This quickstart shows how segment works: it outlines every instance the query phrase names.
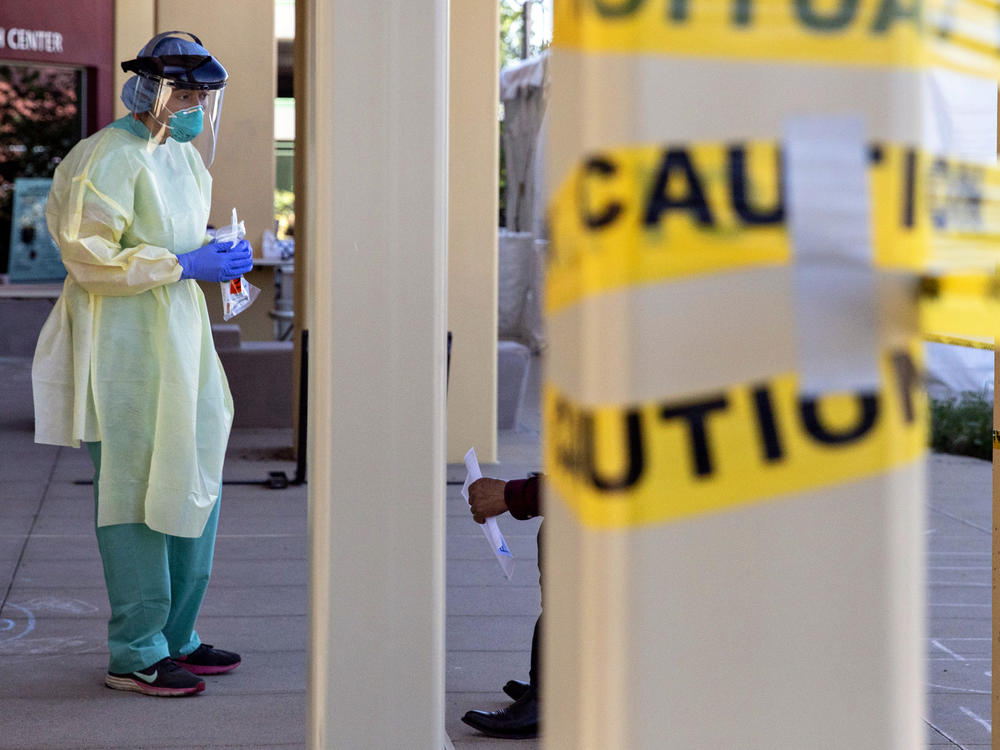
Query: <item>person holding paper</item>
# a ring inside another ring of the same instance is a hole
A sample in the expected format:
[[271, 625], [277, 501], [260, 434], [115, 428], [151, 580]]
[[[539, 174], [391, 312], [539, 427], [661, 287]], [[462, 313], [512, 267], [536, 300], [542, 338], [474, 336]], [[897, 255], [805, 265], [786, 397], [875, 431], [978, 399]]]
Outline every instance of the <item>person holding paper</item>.
[[[480, 523], [483, 534], [497, 560], [498, 564], [508, 580], [512, 578], [514, 571], [514, 558], [500, 530], [495, 517], [487, 517]], [[470, 448], [465, 455], [464, 460], [467, 472], [461, 493], [466, 501], [470, 503], [469, 486], [483, 477], [474, 448]]]
[[[532, 642], [528, 683], [510, 679], [502, 688], [515, 701], [504, 709], [494, 711], [469, 710], [462, 718], [463, 722], [488, 736], [499, 738], [524, 739], [537, 737], [539, 730], [540, 662], [540, 644], [542, 615], [540, 614], [535, 625]], [[518, 520], [527, 520], [540, 515], [541, 476], [534, 475], [524, 479], [506, 481], [485, 476], [469, 485], [470, 510], [476, 522], [482, 524], [489, 518], [508, 512]], [[537, 537], [539, 573], [541, 573], [542, 533], [540, 525]]]
[[108, 624], [109, 666], [104, 682], [110, 688], [163, 697], [193, 695], [206, 687], [199, 675], [223, 673], [241, 664], [239, 655], [203, 644], [194, 628], [210, 575], [219, 510], [223, 462], [233, 416], [232, 397], [214, 345], [204, 296], [196, 281], [232, 280], [253, 269], [250, 244], [213, 243], [206, 233], [211, 197], [211, 165], [228, 72], [192, 33], [173, 31], [156, 35], [122, 70], [135, 74], [125, 82], [120, 98], [130, 113], [76, 144], [56, 169], [47, 204], [48, 227], [60, 250], [68, 275], [62, 293], [40, 333], [32, 369], [37, 442], [76, 447], [85, 442], [95, 466], [95, 527], [112, 614]]

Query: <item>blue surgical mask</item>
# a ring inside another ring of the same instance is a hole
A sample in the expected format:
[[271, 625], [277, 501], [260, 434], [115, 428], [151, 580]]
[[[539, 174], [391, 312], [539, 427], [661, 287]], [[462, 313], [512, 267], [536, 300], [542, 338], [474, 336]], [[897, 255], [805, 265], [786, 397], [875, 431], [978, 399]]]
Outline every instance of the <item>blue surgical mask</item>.
[[168, 123], [171, 130], [171, 137], [178, 142], [189, 142], [203, 130], [203, 122], [204, 106], [198, 105], [171, 114]]

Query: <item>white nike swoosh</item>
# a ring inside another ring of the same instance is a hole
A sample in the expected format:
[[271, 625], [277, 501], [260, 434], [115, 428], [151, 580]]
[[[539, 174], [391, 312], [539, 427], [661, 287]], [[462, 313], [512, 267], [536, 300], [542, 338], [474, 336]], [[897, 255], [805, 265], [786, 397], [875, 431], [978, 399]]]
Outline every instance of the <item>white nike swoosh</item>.
[[147, 683], [152, 684], [157, 679], [158, 675], [158, 671], [154, 671], [151, 675], [147, 675], [141, 672], [133, 672], [133, 674]]

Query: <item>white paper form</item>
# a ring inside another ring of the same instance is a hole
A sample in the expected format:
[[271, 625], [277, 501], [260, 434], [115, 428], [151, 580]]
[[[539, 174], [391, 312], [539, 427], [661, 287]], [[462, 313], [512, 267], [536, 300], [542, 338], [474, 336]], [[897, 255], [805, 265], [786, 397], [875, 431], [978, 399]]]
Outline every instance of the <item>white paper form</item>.
[[[490, 517], [480, 526], [503, 572], [508, 580], [512, 578], [514, 567], [514, 559], [499, 528], [495, 517]], [[481, 471], [474, 448], [470, 448], [465, 455], [464, 459], [467, 470], [467, 475], [462, 490], [462, 495], [469, 503], [469, 494], [468, 489], [471, 484], [483, 476]]]

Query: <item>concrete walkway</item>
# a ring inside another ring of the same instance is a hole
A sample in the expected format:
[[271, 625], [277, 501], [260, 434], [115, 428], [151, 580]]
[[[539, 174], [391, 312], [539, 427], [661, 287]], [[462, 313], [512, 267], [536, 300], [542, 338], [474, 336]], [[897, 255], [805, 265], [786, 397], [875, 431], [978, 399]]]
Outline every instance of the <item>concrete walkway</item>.
[[[306, 488], [272, 491], [260, 486], [230, 485], [225, 486], [213, 576], [199, 623], [199, 632], [208, 643], [241, 652], [246, 664], [229, 675], [206, 677], [207, 691], [196, 698], [161, 700], [105, 689], [107, 600], [94, 533], [92, 485], [77, 483], [93, 477], [87, 451], [33, 444], [29, 360], [0, 360], [0, 542], [0, 748], [100, 748], [303, 747], [305, 734], [305, 680], [307, 627]], [[234, 434], [225, 479], [264, 479], [268, 470], [283, 469], [294, 475], [292, 464], [260, 459], [291, 442], [288, 434], [241, 431]]]
[[[307, 615], [306, 488], [271, 490], [259, 485], [226, 484], [213, 577], [198, 629], [205, 641], [242, 652], [246, 664], [231, 674], [207, 678], [208, 691], [194, 699], [158, 700], [104, 689], [106, 598], [93, 529], [92, 487], [77, 483], [93, 473], [86, 452], [34, 445], [28, 358], [0, 358], [0, 639], [0, 749], [99, 748], [302, 748], [305, 744], [305, 694]], [[928, 746], [935, 748], [989, 748], [990, 632], [990, 464], [970, 459], [932, 455], [927, 535], [929, 547]], [[512, 582], [502, 577], [459, 493], [465, 469], [449, 465], [447, 497], [447, 598], [446, 731], [457, 750], [537, 749], [540, 742], [489, 740], [459, 722], [468, 708], [494, 709], [506, 703], [499, 687], [509, 678], [526, 679], [531, 632], [539, 604], [535, 544], [536, 523], [501, 517], [501, 526], [518, 562]], [[294, 474], [294, 465], [280, 459], [292, 439], [288, 431], [236, 430], [231, 441], [226, 480], [259, 481], [274, 469]], [[487, 474], [513, 479], [538, 468], [538, 401], [529, 399], [517, 429], [500, 434], [501, 464], [483, 467]]]
[[928, 558], [928, 625], [927, 705], [928, 746], [934, 748], [990, 748], [991, 646], [992, 468], [990, 462], [964, 457], [932, 454], [928, 463], [929, 496], [927, 520]]
[[[92, 467], [85, 451], [34, 444], [29, 358], [0, 356], [0, 639], [0, 750], [72, 748], [303, 748], [306, 734], [307, 555], [305, 486], [274, 491], [251, 483], [278, 469], [294, 476], [294, 464], [285, 460], [292, 433], [285, 430], [235, 430], [230, 444], [213, 576], [199, 622], [199, 632], [206, 642], [241, 652], [246, 663], [231, 674], [206, 678], [207, 691], [194, 699], [162, 700], [107, 690], [102, 683], [106, 667], [106, 623], [109, 612], [93, 527]], [[459, 721], [466, 709], [502, 706], [500, 687], [508, 678], [527, 679], [531, 631], [540, 601], [534, 535], [538, 522], [518, 522], [508, 517], [500, 523], [517, 560], [513, 581], [504, 579], [460, 493], [465, 467], [449, 466], [447, 496], [447, 730], [456, 749], [510, 747], [510, 743], [484, 738]], [[482, 465], [488, 475], [514, 478], [538, 469], [538, 401], [530, 399], [521, 416], [530, 425], [502, 434], [503, 465]], [[525, 750], [537, 748], [537, 742], [523, 741], [515, 744]]]

